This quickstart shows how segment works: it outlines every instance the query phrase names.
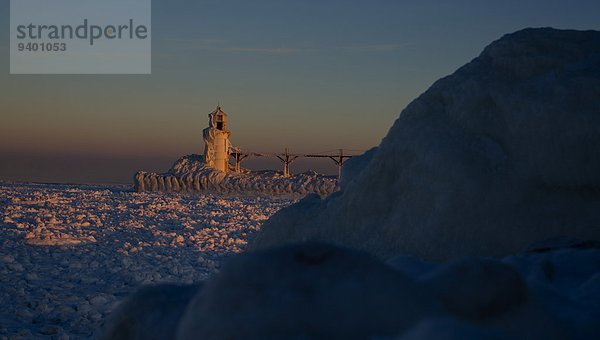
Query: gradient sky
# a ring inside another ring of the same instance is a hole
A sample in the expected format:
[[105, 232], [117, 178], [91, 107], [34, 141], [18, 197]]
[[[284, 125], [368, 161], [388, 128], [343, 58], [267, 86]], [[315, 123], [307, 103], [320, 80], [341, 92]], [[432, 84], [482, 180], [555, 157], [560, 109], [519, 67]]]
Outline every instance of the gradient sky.
[[[9, 75], [9, 0], [0, 0], [0, 66], [0, 179], [21, 180], [87, 182], [128, 182], [137, 168], [163, 172], [181, 155], [203, 152], [201, 131], [207, 123], [207, 115], [220, 100], [224, 110], [229, 113], [233, 144], [255, 151], [272, 152], [287, 147], [296, 152], [313, 152], [341, 148], [365, 150], [378, 144], [403, 108], [437, 79], [449, 74], [478, 55], [487, 44], [507, 33], [527, 27], [549, 27], [600, 30], [600, 1], [526, 1], [457, 1], [255, 0], [217, 1], [183, 0], [153, 1], [153, 75], [75, 76], [31, 76]], [[313, 167], [325, 171], [333, 171], [332, 163], [300, 163], [295, 170]], [[268, 166], [255, 160], [247, 163], [252, 167]]]

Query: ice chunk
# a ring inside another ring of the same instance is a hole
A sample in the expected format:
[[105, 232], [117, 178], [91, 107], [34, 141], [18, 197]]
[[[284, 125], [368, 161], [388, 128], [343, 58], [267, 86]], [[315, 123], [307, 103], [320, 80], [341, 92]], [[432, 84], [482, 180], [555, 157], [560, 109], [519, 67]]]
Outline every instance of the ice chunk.
[[159, 285], [146, 287], [139, 290], [120, 304], [107, 321], [101, 333], [100, 339], [174, 339], [176, 332], [176, 328], [183, 313], [190, 300], [201, 286], [195, 285], [186, 286], [174, 285]]
[[600, 130], [600, 32], [544, 28], [522, 30], [503, 37], [486, 48], [481, 55], [449, 76], [441, 79], [404, 109], [377, 150], [356, 160], [356, 169], [349, 168], [340, 193], [321, 202], [303, 217], [297, 206], [288, 219], [278, 218], [268, 222], [251, 246], [255, 249], [303, 240], [320, 240], [365, 250], [385, 258], [397, 255], [411, 255], [436, 261], [473, 255], [502, 256], [523, 251], [532, 243], [558, 237], [600, 241]]
[[393, 336], [413, 325], [421, 317], [438, 315], [441, 311], [438, 301], [423, 287], [368, 255], [323, 244], [303, 244], [245, 254], [232, 259], [217, 275], [212, 278], [190, 304], [181, 322], [178, 339], [273, 338], [298, 338], [307, 337], [330, 338], [367, 338], [375, 336]]

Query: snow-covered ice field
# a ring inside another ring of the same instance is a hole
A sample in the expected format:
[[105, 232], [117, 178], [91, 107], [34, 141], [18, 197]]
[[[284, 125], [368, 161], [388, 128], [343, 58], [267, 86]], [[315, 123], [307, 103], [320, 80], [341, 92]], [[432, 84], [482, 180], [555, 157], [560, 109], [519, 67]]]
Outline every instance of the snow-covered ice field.
[[0, 183], [0, 334], [2, 338], [48, 338], [67, 339], [91, 337], [106, 315], [126, 296], [142, 285], [165, 282], [187, 284], [204, 280], [219, 267], [222, 259], [245, 249], [248, 237], [257, 231], [265, 220], [280, 209], [294, 202], [290, 199], [261, 197], [231, 197], [208, 195], [135, 193], [127, 186], [56, 185]]

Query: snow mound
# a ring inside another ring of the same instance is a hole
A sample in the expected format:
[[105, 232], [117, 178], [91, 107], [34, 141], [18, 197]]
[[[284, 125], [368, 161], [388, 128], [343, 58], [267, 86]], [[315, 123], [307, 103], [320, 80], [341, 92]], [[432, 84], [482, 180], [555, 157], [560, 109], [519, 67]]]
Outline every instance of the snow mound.
[[254, 249], [307, 240], [324, 241], [364, 250], [383, 257], [405, 254], [436, 261], [472, 255], [501, 256], [525, 250], [530, 244], [552, 238], [600, 240], [600, 51], [600, 32], [542, 28], [522, 30], [505, 36], [489, 45], [477, 58], [439, 81], [405, 108], [379, 147], [352, 161], [355, 165], [345, 167], [341, 182], [341, 192], [323, 200], [317, 199], [284, 209], [267, 222], [252, 244]]
[[143, 171], [136, 173], [134, 177], [134, 186], [136, 191], [141, 192], [148, 191], [153, 192], [157, 191], [166, 192], [201, 192], [243, 194], [293, 195], [295, 194], [302, 195], [313, 193], [325, 196], [331, 194], [336, 190], [337, 182], [335, 178], [318, 174], [314, 172], [306, 172], [287, 178], [277, 171], [264, 171], [252, 172], [245, 170], [240, 173], [220, 171], [206, 165], [202, 155], [188, 155], [178, 160], [167, 173], [163, 174], [148, 173]]
[[492, 260], [477, 260], [463, 260], [450, 264], [435, 271], [428, 276], [426, 280], [447, 307], [455, 314], [465, 318], [484, 320], [504, 313], [508, 310], [524, 303], [527, 295], [527, 286], [516, 270], [509, 266]]
[[151, 340], [170, 339], [174, 338], [179, 321], [187, 305], [201, 285], [191, 285], [185, 286], [164, 284], [155, 286], [147, 286], [142, 288], [122, 302], [119, 306], [111, 315], [98, 338], [107, 340], [116, 339], [144, 339]]
[[473, 323], [499, 329], [518, 338], [524, 338], [564, 339], [568, 337], [567, 332], [558, 319], [545, 308], [531, 295], [526, 283], [517, 270], [510, 266], [494, 260], [475, 258], [471, 258], [449, 263], [436, 269], [424, 277], [422, 281], [429, 286], [451, 314], [463, 320], [468, 320]]
[[[600, 249], [553, 249], [543, 253], [530, 253], [499, 259], [467, 258], [443, 264], [420, 263], [415, 259], [392, 260], [394, 268], [364, 253], [319, 243], [306, 243], [241, 254], [228, 261], [222, 269], [201, 286], [164, 286], [144, 288], [121, 305], [107, 323], [110, 338], [150, 338], [154, 335], [164, 338], [190, 339], [259, 338], [361, 338], [448, 339], [480, 338], [491, 339], [592, 339], [600, 331], [597, 321], [600, 316], [597, 269], [600, 259]], [[408, 274], [415, 266], [421, 269]]]
[[321, 244], [304, 244], [291, 246], [238, 256], [225, 265], [219, 273], [206, 283], [205, 287], [191, 302], [180, 323], [178, 339], [297, 338], [369, 338], [373, 336], [395, 336], [401, 330], [408, 329], [421, 318], [441, 314], [441, 305], [427, 290], [398, 272], [365, 254]]

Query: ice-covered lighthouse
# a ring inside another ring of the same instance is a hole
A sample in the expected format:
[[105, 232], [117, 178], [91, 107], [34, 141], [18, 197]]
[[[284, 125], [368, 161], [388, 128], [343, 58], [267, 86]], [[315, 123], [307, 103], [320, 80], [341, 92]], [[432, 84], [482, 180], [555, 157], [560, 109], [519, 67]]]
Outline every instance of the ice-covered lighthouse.
[[204, 160], [207, 166], [210, 166], [218, 170], [227, 172], [229, 169], [229, 150], [230, 146], [229, 137], [231, 133], [227, 127], [227, 115], [221, 108], [219, 104], [215, 110], [208, 115], [209, 119], [209, 126], [203, 130], [203, 136], [205, 145], [204, 156]]

